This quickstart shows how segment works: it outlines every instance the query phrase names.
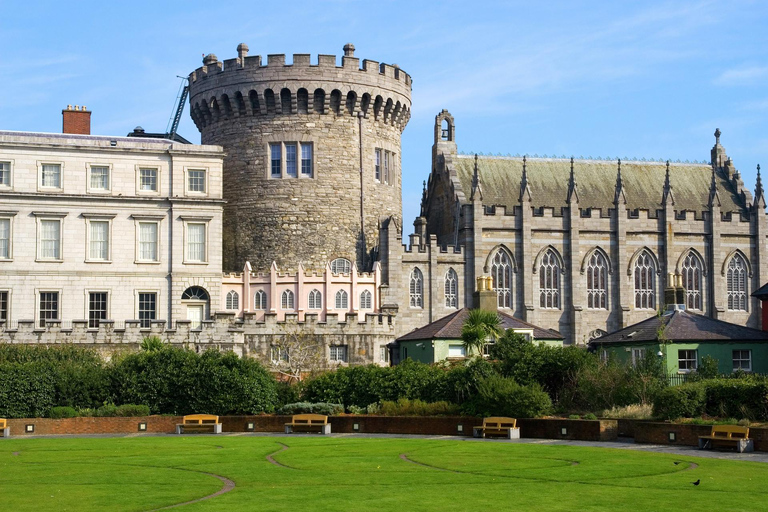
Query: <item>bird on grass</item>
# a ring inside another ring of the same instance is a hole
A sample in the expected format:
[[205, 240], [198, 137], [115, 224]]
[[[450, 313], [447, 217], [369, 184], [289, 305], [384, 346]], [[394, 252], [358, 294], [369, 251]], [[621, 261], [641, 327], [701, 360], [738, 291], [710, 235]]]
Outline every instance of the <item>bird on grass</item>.
[[692, 482], [692, 485], [696, 486], [700, 485], [700, 479], [696, 480], [698, 481]]
[[676, 461], [675, 460], [674, 465], [678, 465], [681, 463], [678, 461]]

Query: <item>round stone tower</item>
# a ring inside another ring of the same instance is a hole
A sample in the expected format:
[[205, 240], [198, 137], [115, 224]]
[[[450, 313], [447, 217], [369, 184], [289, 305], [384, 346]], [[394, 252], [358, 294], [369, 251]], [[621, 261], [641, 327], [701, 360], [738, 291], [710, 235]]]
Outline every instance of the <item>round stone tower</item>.
[[225, 148], [224, 169], [224, 270], [239, 271], [247, 259], [255, 269], [267, 269], [275, 260], [281, 268], [295, 268], [301, 261], [305, 268], [321, 270], [333, 259], [344, 258], [356, 263], [360, 270], [369, 269], [377, 256], [378, 228], [382, 218], [402, 215], [401, 174], [401, 134], [411, 115], [411, 77], [396, 66], [354, 58], [354, 45], [346, 44], [340, 67], [333, 55], [320, 55], [314, 64], [308, 54], [294, 54], [292, 64], [286, 64], [285, 55], [268, 55], [264, 66], [261, 56], [248, 56], [248, 47], [241, 43], [237, 48], [238, 57], [220, 62], [213, 53], [204, 57], [203, 66], [189, 75], [191, 115], [202, 136], [202, 143], [221, 145]]

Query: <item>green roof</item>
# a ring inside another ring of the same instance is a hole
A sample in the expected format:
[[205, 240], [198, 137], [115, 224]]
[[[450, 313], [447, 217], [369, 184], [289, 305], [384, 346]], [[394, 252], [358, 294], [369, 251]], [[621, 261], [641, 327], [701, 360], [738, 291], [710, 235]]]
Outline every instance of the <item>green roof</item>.
[[[518, 205], [523, 164], [522, 158], [512, 157], [487, 157], [478, 157], [478, 171], [485, 205], [503, 205], [510, 207]], [[662, 196], [666, 172], [666, 164], [660, 162], [622, 161], [621, 170], [628, 210], [643, 209], [654, 211], [661, 208]], [[527, 174], [534, 207], [551, 207], [558, 208], [566, 206], [570, 168], [570, 159], [532, 158], [527, 160]], [[617, 172], [617, 161], [574, 160], [574, 173], [577, 184], [580, 208], [599, 208], [605, 211], [613, 207]], [[676, 211], [686, 210], [699, 212], [708, 210], [712, 168], [707, 164], [670, 164], [670, 178]], [[469, 199], [474, 171], [474, 156], [458, 155], [453, 162], [465, 196]], [[729, 183], [718, 174], [717, 183], [722, 212], [741, 212], [745, 211]]]

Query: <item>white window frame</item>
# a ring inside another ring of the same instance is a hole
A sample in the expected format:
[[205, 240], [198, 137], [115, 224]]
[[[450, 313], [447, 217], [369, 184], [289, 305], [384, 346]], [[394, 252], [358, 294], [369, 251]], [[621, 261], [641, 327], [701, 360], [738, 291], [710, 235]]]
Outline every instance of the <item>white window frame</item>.
[[[37, 242], [36, 255], [36, 262], [62, 262], [64, 259], [63, 247], [64, 229], [64, 219], [67, 215], [67, 213], [52, 212], [33, 212], [33, 214], [36, 218], [36, 238]], [[58, 257], [54, 258], [47, 257], [43, 257], [42, 252], [42, 221], [57, 221], [59, 225], [58, 252]]]
[[588, 261], [586, 270], [587, 274], [586, 278], [587, 296], [587, 309], [594, 310], [609, 310], [608, 297], [608, 264], [607, 257], [600, 251], [594, 250], [590, 256]]
[[349, 354], [348, 345], [330, 345], [329, 348], [329, 360], [332, 362], [340, 362], [347, 363], [349, 358]]
[[[678, 373], [689, 373], [697, 370], [698, 366], [698, 349], [678, 349]], [[686, 369], [681, 367], [681, 362], [685, 362]], [[693, 363], [691, 368], [689, 367], [691, 362]], [[692, 351], [693, 355], [693, 358], [690, 357]], [[683, 357], [684, 354], [687, 357]], [[681, 353], [685, 352], [685, 354]]]
[[510, 254], [500, 248], [493, 254], [491, 261], [491, 266], [492, 286], [497, 295], [497, 307], [507, 309], [513, 307], [513, 288], [514, 268]]
[[352, 266], [351, 261], [345, 258], [336, 258], [331, 261], [330, 267], [333, 274], [347, 274], [351, 273]]
[[[161, 233], [162, 221], [166, 217], [157, 215], [140, 215], [134, 214], [130, 216], [134, 220], [135, 242], [135, 247], [134, 264], [160, 264], [162, 259], [161, 254], [162, 245], [161, 244]], [[141, 224], [154, 224], [156, 231], [156, 238], [155, 242], [156, 248], [156, 257], [152, 260], [142, 258], [141, 247]]]
[[232, 310], [239, 311], [240, 307], [240, 299], [239, 294], [236, 290], [231, 290], [226, 294], [225, 305], [225, 310]]
[[91, 325], [91, 320], [90, 297], [93, 294], [104, 294], [106, 299], [105, 301], [104, 318], [99, 320], [107, 320], [111, 318], [110, 312], [111, 304], [111, 291], [104, 289], [97, 289], [89, 290], [91, 289], [85, 291], [85, 306], [86, 318], [88, 321], [88, 329], [93, 330], [98, 329], [98, 325], [94, 326]]
[[561, 305], [562, 281], [560, 277], [562, 269], [559, 256], [554, 249], [550, 248], [543, 253], [539, 265], [539, 306], [541, 309], [554, 310], [561, 310]]
[[[90, 163], [86, 165], [87, 174], [86, 178], [87, 192], [90, 194], [110, 194], [112, 190], [112, 164]], [[101, 188], [93, 187], [92, 181], [93, 171], [94, 168], [105, 169], [107, 170], [107, 188]]]
[[322, 310], [322, 293], [318, 289], [314, 289], [309, 292], [308, 297], [308, 309], [313, 310]]
[[[142, 165], [140, 164], [135, 166], [136, 182], [136, 194], [141, 195], [156, 196], [160, 195], [161, 185], [161, 169], [159, 166], [152, 164]], [[141, 172], [143, 170], [151, 170], [155, 172], [155, 182], [156, 190], [146, 190], [142, 189]]]
[[418, 267], [414, 267], [410, 273], [409, 284], [409, 308], [422, 309], [424, 308], [424, 281], [423, 274]]
[[[116, 214], [100, 214], [84, 213], [81, 215], [85, 218], [86, 224], [85, 259], [85, 263], [112, 263], [112, 221], [116, 216]], [[91, 253], [92, 222], [103, 222], [107, 223], [107, 251], [106, 258], [94, 258]]]
[[[208, 195], [209, 189], [209, 173], [207, 168], [193, 167], [189, 168], [185, 168], [184, 172], [185, 192], [187, 196], [204, 197]], [[203, 172], [203, 190], [193, 190], [191, 186], [192, 173], [198, 173]]]
[[[11, 159], [4, 160], [0, 160], [0, 178], [6, 171], [8, 174], [8, 182], [6, 183], [0, 179], [0, 190], [7, 191], [13, 190], [14, 176], [13, 168], [14, 169], [15, 160]], [[7, 169], [3, 168], [7, 165]]]
[[[740, 371], [751, 373], [752, 371], [752, 349], [732, 349], [732, 356], [733, 372]], [[742, 357], [744, 352], [746, 352], [748, 357], [745, 359]], [[748, 367], [745, 368], [743, 365], [746, 360]], [[736, 352], [739, 352], [739, 358], [736, 357]], [[739, 360], [739, 366], [737, 369], [736, 364]]]
[[[64, 163], [60, 161], [46, 161], [37, 161], [38, 175], [38, 191], [43, 192], [63, 192], [64, 186]], [[44, 166], [58, 166], [59, 170], [58, 175], [58, 186], [44, 185], [43, 180], [44, 175], [43, 170]]]
[[646, 349], [643, 347], [633, 347], [630, 349], [631, 353], [631, 363], [634, 368], [646, 357]]
[[271, 345], [270, 348], [270, 362], [277, 365], [290, 362], [290, 355], [289, 351], [287, 347], [282, 347]]
[[46, 320], [61, 321], [63, 308], [62, 301], [63, 294], [62, 289], [48, 288], [35, 289], [35, 329], [41, 329], [46, 327], [40, 325], [41, 319], [41, 314], [40, 306], [41, 294], [46, 293], [57, 293], [57, 317]]
[[702, 292], [703, 282], [703, 262], [694, 251], [688, 251], [684, 258], [681, 270], [682, 276], [683, 286], [686, 292], [685, 303], [687, 309], [695, 310], [699, 311], [703, 309], [703, 296]]
[[390, 357], [389, 350], [387, 346], [388, 345], [380, 345], [380, 358], [379, 356], [380, 362], [389, 363], [390, 361]]
[[7, 221], [8, 223], [7, 255], [0, 254], [0, 262], [12, 262], [13, 260], [14, 219], [18, 212], [16, 211], [0, 211], [0, 221]]
[[[5, 322], [5, 327], [7, 328], [11, 321], [12, 290], [8, 288], [0, 289], [0, 294], [6, 294], [6, 301], [5, 318], [2, 318], [3, 309], [0, 307], [0, 322]], [[2, 304], [2, 300], [0, 300], [0, 304]]]
[[[314, 141], [308, 141], [286, 138], [286, 140], [273, 140], [267, 142], [266, 152], [268, 165], [266, 171], [266, 179], [310, 179], [315, 178], [316, 172], [316, 158], [315, 145]], [[288, 174], [287, 145], [295, 146], [296, 150], [295, 169], [295, 174]], [[303, 173], [303, 147], [311, 147], [311, 156], [310, 160], [309, 173]], [[279, 175], [273, 172], [273, 148], [279, 148], [280, 158], [280, 170]]]
[[[634, 261], [632, 274], [633, 284], [633, 301], [634, 309], [645, 310], [655, 310], [656, 306], [657, 292], [657, 275], [658, 269], [653, 255], [648, 250], [643, 250]], [[642, 282], [643, 278], [647, 278], [646, 286], [644, 288]], [[641, 266], [641, 259], [643, 262]]]
[[[261, 289], [254, 292], [254, 310], [264, 311], [268, 309], [269, 305], [268, 304], [268, 296], [266, 290]], [[264, 296], [263, 303], [263, 307], [260, 299], [259, 298], [260, 294]]]
[[[749, 312], [749, 268], [747, 260], [741, 253], [737, 252], [730, 257], [726, 269], [726, 302], [728, 311]], [[735, 262], [740, 262], [740, 267], [734, 266]]]
[[283, 290], [281, 293], [281, 309], [287, 311], [295, 311], [295, 293], [291, 290]]
[[[314, 146], [313, 142], [299, 142], [299, 177], [306, 178], [314, 178]], [[304, 157], [304, 148], [308, 147], [310, 152], [309, 165], [309, 173], [304, 172], [304, 161], [306, 160]]]
[[373, 309], [373, 301], [372, 299], [373, 295], [370, 291], [366, 289], [360, 293], [360, 304], [359, 309], [366, 310]]
[[377, 183], [381, 183], [381, 175], [382, 159], [383, 161], [382, 154], [383, 150], [380, 148], [375, 148], [374, 159], [374, 178]]
[[444, 277], [444, 300], [445, 308], [458, 309], [458, 276], [456, 272], [453, 268], [448, 268]]
[[158, 320], [159, 315], [160, 295], [160, 290], [150, 290], [142, 289], [140, 290], [135, 290], [135, 319], [142, 323], [141, 312], [142, 314], [141, 305], [141, 295], [154, 295], [155, 306], [154, 313], [154, 318], [148, 320], [150, 325], [145, 327], [139, 324], [140, 329], [146, 330], [151, 328], [151, 322]]
[[[209, 224], [213, 217], [202, 217], [182, 216], [184, 240], [183, 247], [184, 252], [183, 259], [183, 264], [194, 265], [207, 265], [209, 261], [210, 235], [210, 228]], [[191, 259], [189, 249], [189, 225], [204, 225], [204, 251], [203, 260]]]
[[344, 290], [338, 290], [335, 295], [335, 309], [348, 310], [349, 308], [349, 294]]

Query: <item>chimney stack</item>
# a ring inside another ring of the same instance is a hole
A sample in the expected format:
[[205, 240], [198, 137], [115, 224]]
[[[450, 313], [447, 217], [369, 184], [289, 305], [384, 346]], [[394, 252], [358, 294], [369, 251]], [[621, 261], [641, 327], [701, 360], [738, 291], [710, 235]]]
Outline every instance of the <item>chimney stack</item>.
[[91, 113], [85, 106], [79, 107], [81, 106], [75, 105], [73, 109], [72, 105], [68, 105], [66, 109], [62, 110], [63, 124], [62, 133], [67, 134], [73, 134], [90, 135]]

